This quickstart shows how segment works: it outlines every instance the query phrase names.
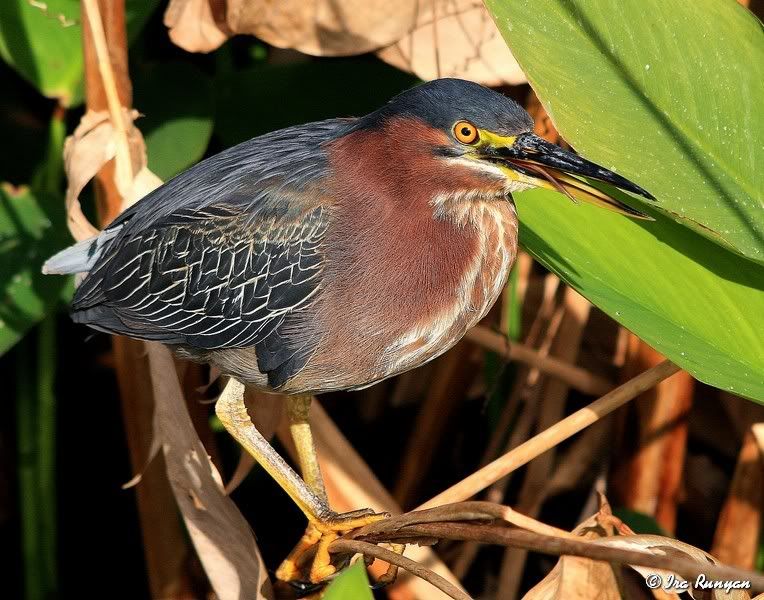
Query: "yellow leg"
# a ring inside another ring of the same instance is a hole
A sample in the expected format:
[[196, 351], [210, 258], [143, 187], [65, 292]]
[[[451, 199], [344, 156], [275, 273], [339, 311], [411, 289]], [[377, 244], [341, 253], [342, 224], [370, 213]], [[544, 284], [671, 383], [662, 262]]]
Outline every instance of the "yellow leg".
[[341, 534], [385, 518], [387, 514], [374, 514], [370, 509], [342, 514], [332, 512], [328, 505], [307, 420], [306, 399], [290, 401], [290, 424], [295, 425], [293, 432], [302, 468], [312, 485], [307, 485], [257, 430], [249, 417], [244, 400], [244, 384], [231, 378], [216, 403], [216, 414], [229, 433], [241, 444], [284, 490], [308, 518], [309, 524], [307, 531], [294, 550], [277, 571], [276, 575], [280, 580], [289, 581], [299, 578], [299, 560], [307, 550], [317, 544], [317, 550], [310, 574], [310, 580], [317, 583], [334, 573], [328, 550], [329, 544]]
[[302, 478], [314, 494], [328, 503], [325, 488], [318, 461], [309, 420], [309, 413], [312, 400], [312, 396], [308, 395], [287, 396], [287, 413], [289, 421], [290, 434], [295, 444], [301, 470]]
[[330, 517], [331, 512], [325, 502], [311, 491], [305, 483], [257, 430], [249, 417], [244, 400], [244, 385], [231, 377], [216, 403], [216, 414], [226, 429], [253, 457], [292, 499], [309, 519], [321, 521]]

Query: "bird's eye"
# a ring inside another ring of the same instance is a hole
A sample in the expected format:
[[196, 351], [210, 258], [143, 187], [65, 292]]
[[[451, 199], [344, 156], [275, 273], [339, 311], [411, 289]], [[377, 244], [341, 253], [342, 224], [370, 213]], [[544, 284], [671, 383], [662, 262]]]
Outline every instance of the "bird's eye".
[[472, 124], [466, 121], [459, 121], [454, 125], [453, 130], [454, 135], [458, 141], [464, 144], [473, 144], [477, 142], [479, 138], [479, 135], [476, 127]]

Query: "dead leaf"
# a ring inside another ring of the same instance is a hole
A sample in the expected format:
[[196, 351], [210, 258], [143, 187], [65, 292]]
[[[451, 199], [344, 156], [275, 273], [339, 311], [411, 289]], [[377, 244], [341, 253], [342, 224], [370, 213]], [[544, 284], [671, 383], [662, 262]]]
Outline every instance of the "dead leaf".
[[525, 83], [527, 79], [515, 60], [481, 0], [418, 0], [416, 24], [410, 32], [390, 46], [376, 53], [381, 59], [396, 67], [413, 73], [425, 81], [441, 77], [456, 77], [472, 80], [490, 86]]
[[278, 0], [171, 0], [163, 18], [171, 39], [177, 45], [191, 52], [209, 52], [217, 48], [229, 37], [236, 34], [253, 35], [276, 47], [293, 49], [315, 56], [350, 56], [377, 50], [380, 58], [392, 65], [415, 74], [426, 81], [439, 77], [461, 77], [488, 85], [517, 84], [527, 81], [486, 9], [480, 0]]
[[73, 237], [78, 241], [97, 235], [99, 230], [90, 223], [82, 212], [78, 197], [84, 187], [100, 170], [104, 164], [113, 158], [116, 152], [108, 125], [108, 113], [88, 111], [82, 118], [74, 133], [66, 139], [63, 151], [64, 164], [68, 182], [65, 200], [66, 204], [68, 226]]
[[228, 0], [227, 24], [233, 32], [252, 34], [277, 47], [295, 49], [307, 54], [318, 56], [338, 56], [362, 54], [390, 45], [403, 37], [414, 26], [417, 0]]
[[223, 44], [229, 38], [230, 33], [225, 25], [224, 14], [224, 0], [171, 0], [164, 14], [164, 23], [169, 29], [169, 37], [176, 45], [190, 52], [198, 52], [205, 53], [213, 51]]
[[189, 51], [208, 52], [218, 47], [230, 36], [236, 34], [253, 35], [272, 45], [282, 48], [291, 48], [314, 56], [339, 56], [363, 54], [393, 44], [411, 30], [415, 22], [416, 0], [172, 0], [165, 14], [165, 23], [170, 29], [170, 36], [174, 43]]
[[[618, 576], [616, 572], [617, 566], [583, 557], [563, 556], [550, 573], [524, 596], [524, 600], [581, 599], [597, 598], [601, 600], [620, 600], [622, 596], [619, 587]], [[610, 506], [604, 496], [600, 495], [600, 508], [597, 514], [590, 517], [575, 528], [572, 533], [584, 539], [595, 539], [615, 535], [624, 526], [618, 518], [613, 516]]]
[[[706, 552], [688, 544], [675, 539], [657, 535], [641, 535], [633, 534], [597, 540], [597, 544], [626, 549], [647, 551], [660, 556], [673, 557], [691, 560], [703, 565], [712, 564], [716, 565], [721, 564], [716, 558]], [[732, 589], [728, 592], [723, 589], [707, 590], [694, 588], [694, 582], [690, 582], [690, 586], [686, 591], [691, 597], [697, 600], [711, 599], [716, 600], [750, 600], [750, 595], [746, 590], [738, 589]], [[677, 574], [669, 571], [646, 567], [632, 565], [631, 567], [646, 579], [651, 576], [659, 575], [664, 583], [671, 581], [684, 582], [684, 578]]]
[[[66, 196], [66, 205], [69, 228], [74, 238], [79, 241], [97, 235], [99, 231], [87, 219], [82, 212], [79, 197], [81, 191], [106, 163], [115, 158], [117, 154], [116, 135], [108, 111], [88, 111], [82, 118], [74, 133], [66, 139], [63, 152], [65, 169], [68, 181]], [[127, 134], [132, 163], [127, 175], [119, 177], [115, 175], [117, 187], [123, 199], [122, 211], [160, 184], [159, 178], [148, 170], [143, 138], [140, 132], [132, 123], [138, 115], [137, 111], [124, 109], [123, 119], [127, 126]]]
[[230, 498], [225, 495], [219, 474], [210, 460], [198, 437], [187, 411], [172, 357], [168, 349], [159, 343], [147, 342], [152, 384], [155, 398], [154, 429], [155, 440], [161, 444], [166, 464], [167, 474], [188, 531], [214, 591], [221, 600], [262, 599], [273, 597], [269, 581], [249, 525]]

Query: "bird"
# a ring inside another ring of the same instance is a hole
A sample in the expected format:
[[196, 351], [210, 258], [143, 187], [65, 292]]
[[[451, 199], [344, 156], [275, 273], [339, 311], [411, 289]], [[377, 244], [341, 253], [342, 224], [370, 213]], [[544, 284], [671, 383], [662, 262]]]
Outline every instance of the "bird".
[[[316, 549], [308, 578], [318, 584], [336, 573], [327, 546], [344, 532], [387, 516], [367, 510], [337, 515], [328, 505], [309, 428], [308, 410], [312, 396], [332, 391], [361, 389], [429, 362], [449, 349], [486, 315], [504, 288], [518, 250], [518, 219], [513, 193], [538, 186], [639, 219], [650, 216], [590, 183], [597, 180], [651, 201], [656, 199], [636, 183], [533, 134], [533, 119], [516, 102], [498, 92], [469, 81], [445, 78], [410, 87], [365, 117], [332, 119], [297, 125], [250, 139], [199, 162], [129, 207], [96, 237], [77, 243], [46, 261], [42, 271], [52, 274], [83, 273], [70, 308], [73, 320], [100, 331], [164, 343], [181, 357], [212, 365], [230, 380], [215, 407], [222, 423], [296, 502], [309, 521], [306, 533], [276, 573], [286, 581], [301, 579], [304, 560]], [[245, 386], [284, 394], [302, 475], [298, 475], [256, 430], [241, 399]]]

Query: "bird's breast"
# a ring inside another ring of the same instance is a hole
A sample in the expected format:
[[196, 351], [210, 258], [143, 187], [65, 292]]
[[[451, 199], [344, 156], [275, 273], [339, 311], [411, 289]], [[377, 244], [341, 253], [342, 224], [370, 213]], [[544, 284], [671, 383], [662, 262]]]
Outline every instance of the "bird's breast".
[[409, 324], [404, 333], [390, 343], [381, 357], [380, 367], [394, 375], [429, 361], [446, 351], [462, 338], [467, 331], [485, 316], [501, 294], [516, 256], [517, 248], [517, 221], [514, 206], [510, 201], [494, 201], [487, 202], [475, 202], [468, 219], [474, 227], [466, 226], [472, 241], [462, 259], [459, 277], [454, 287], [441, 287], [436, 294], [442, 302], [432, 302], [414, 322]]
[[[432, 214], [396, 214], [396, 210], [382, 211], [375, 220], [360, 222], [346, 221], [353, 211], [346, 211], [334, 229], [338, 237], [326, 243], [333, 255], [327, 260], [328, 268], [320, 313], [326, 321], [321, 329], [328, 333], [309, 368], [325, 379], [334, 379], [333, 388], [362, 387], [420, 365], [445, 352], [487, 313], [503, 289], [517, 251], [517, 221], [513, 204], [508, 200], [493, 199], [485, 202], [475, 201], [469, 224], [434, 218]], [[332, 371], [332, 364], [345, 364], [343, 372]]]

